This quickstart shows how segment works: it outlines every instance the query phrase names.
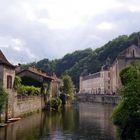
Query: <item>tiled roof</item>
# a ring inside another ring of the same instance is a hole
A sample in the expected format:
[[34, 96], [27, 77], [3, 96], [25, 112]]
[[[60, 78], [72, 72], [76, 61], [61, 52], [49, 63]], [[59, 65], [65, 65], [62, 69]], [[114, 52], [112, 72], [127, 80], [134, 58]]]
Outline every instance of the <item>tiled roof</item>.
[[18, 75], [24, 72], [25, 71], [27, 71], [35, 74], [43, 77], [48, 79], [55, 80], [52, 76], [46, 75], [48, 74], [39, 69], [34, 67], [29, 67], [29, 68], [21, 70], [21, 71], [16, 74]]
[[0, 64], [2, 64], [8, 66], [12, 68], [15, 68], [15, 66], [10, 63], [6, 58], [0, 49]]

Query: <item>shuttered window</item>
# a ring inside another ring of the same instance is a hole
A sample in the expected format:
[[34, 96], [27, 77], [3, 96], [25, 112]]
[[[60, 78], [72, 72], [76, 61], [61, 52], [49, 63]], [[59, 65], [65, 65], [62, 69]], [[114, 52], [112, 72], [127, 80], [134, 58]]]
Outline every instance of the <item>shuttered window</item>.
[[13, 76], [9, 75], [7, 77], [7, 89], [11, 89], [12, 87], [12, 77]]

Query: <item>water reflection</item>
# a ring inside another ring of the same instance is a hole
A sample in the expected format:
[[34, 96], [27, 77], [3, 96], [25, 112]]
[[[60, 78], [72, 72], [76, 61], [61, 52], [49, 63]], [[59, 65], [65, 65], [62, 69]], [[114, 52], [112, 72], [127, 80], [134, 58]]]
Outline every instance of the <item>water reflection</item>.
[[109, 105], [95, 104], [81, 103], [75, 108], [67, 107], [60, 112], [51, 112], [34, 114], [34, 115], [27, 117], [15, 123], [11, 124], [4, 128], [0, 128], [0, 140], [93, 140], [118, 140], [116, 137], [115, 133], [115, 129], [111, 122], [109, 121], [109, 117], [112, 111], [113, 107], [113, 106]]

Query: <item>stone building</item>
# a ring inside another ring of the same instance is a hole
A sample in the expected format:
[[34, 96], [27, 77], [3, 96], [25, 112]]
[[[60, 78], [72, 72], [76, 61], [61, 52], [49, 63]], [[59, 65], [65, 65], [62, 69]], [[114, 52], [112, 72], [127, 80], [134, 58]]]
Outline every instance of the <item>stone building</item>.
[[15, 66], [14, 66], [8, 61], [0, 49], [0, 82], [1, 84], [4, 88], [8, 95], [8, 104], [7, 109], [8, 111], [6, 112], [10, 113], [6, 115], [10, 117], [14, 116], [13, 115], [13, 111], [14, 107], [13, 109], [14, 98], [15, 94], [14, 96], [13, 86], [15, 77]]
[[140, 61], [140, 45], [138, 42], [138, 46], [134, 45], [132, 45], [120, 53], [115, 60], [112, 65], [110, 69], [111, 77], [111, 88], [112, 92], [116, 92], [119, 87], [121, 86], [121, 82], [119, 74], [122, 69], [129, 65], [133, 62], [138, 61]]
[[106, 69], [107, 70], [102, 69], [101, 71], [96, 73], [85, 76], [81, 76], [80, 79], [80, 93], [84, 93], [99, 94], [110, 93], [111, 88], [110, 85], [110, 71]]
[[[109, 65], [107, 61], [107, 64], [104, 66], [103, 66], [101, 71], [97, 73], [92, 74], [84, 76], [80, 76], [80, 93], [86, 93], [103, 94], [109, 94], [116, 93], [118, 88], [120, 88], [122, 84], [121, 83], [120, 77], [119, 74], [122, 69], [129, 65], [133, 62], [138, 61], [140, 61], [140, 38], [138, 38], [138, 45], [132, 45], [120, 53], [116, 58], [112, 65]], [[107, 69], [104, 67], [109, 66]]]
[[[14, 85], [15, 75], [17, 75], [21, 77], [24, 77], [33, 78], [42, 84], [47, 82], [50, 87], [49, 88], [51, 89], [50, 93], [52, 97], [57, 97], [59, 89], [61, 85], [61, 80], [57, 78], [58, 77], [54, 74], [53, 76], [50, 76], [46, 73], [41, 70], [34, 67], [30, 67], [27, 69], [23, 69], [21, 70], [18, 66], [16, 72], [16, 67], [9, 62], [4, 55], [0, 49], [0, 83], [5, 90], [8, 95], [8, 100], [6, 103], [5, 111], [2, 115], [3, 120], [7, 121], [10, 118], [15, 117], [26, 114], [27, 113], [34, 112], [43, 108], [44, 106], [44, 100], [42, 100], [42, 96], [27, 97], [25, 100], [25, 96], [23, 99], [17, 97], [17, 94], [13, 87]], [[29, 79], [28, 80], [29, 82]]]
[[42, 83], [47, 83], [48, 85], [48, 89], [46, 89], [50, 91], [50, 97], [57, 97], [58, 95], [59, 90], [62, 84], [62, 82], [55, 74], [55, 73], [51, 76], [49, 75], [45, 72], [40, 69], [35, 67], [21, 68], [20, 65], [16, 67], [16, 75], [20, 77], [21, 77], [23, 84], [25, 81], [25, 85], [33, 86], [37, 86], [36, 85], [41, 87], [44, 84]]

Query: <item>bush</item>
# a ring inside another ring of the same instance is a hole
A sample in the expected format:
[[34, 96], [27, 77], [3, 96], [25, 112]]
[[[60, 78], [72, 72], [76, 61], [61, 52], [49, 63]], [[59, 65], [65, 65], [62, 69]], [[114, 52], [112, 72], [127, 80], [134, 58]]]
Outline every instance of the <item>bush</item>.
[[23, 96], [32, 95], [39, 95], [40, 93], [40, 88], [39, 88], [32, 86], [26, 86], [22, 85], [17, 89], [18, 95], [25, 95]]
[[121, 99], [117, 107], [114, 109], [112, 117], [113, 123], [117, 126], [119, 131], [118, 131], [122, 139], [133, 140], [140, 139], [140, 134], [139, 136], [140, 128], [140, 67], [133, 65], [135, 66], [130, 66], [122, 70], [120, 74], [122, 83], [123, 85], [120, 91], [121, 95]]
[[20, 77], [16, 76], [14, 82], [14, 89], [17, 91], [18, 95], [28, 96], [29, 95], [39, 95], [40, 93], [40, 88], [32, 86], [26, 86], [21, 84], [22, 81]]
[[53, 109], [57, 110], [62, 106], [62, 102], [60, 98], [53, 98], [48, 101], [48, 106], [52, 108]]
[[7, 94], [1, 85], [0, 86], [0, 123], [1, 121], [1, 114], [3, 111], [5, 103], [7, 99]]

